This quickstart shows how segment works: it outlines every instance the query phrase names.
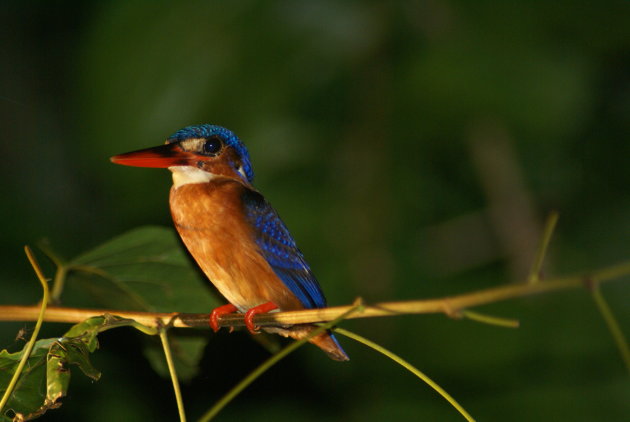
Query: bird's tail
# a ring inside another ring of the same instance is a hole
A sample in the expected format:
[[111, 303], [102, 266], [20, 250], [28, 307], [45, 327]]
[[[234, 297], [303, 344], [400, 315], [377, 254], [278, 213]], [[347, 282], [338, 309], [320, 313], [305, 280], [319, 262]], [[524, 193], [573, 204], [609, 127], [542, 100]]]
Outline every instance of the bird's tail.
[[[331, 359], [339, 361], [348, 361], [349, 358], [335, 337], [330, 331], [326, 331], [315, 336], [309, 339], [309, 341], [324, 351]], [[310, 325], [297, 325], [285, 328], [275, 327], [264, 327], [265, 331], [281, 335], [285, 337], [290, 337], [296, 340], [302, 339], [311, 333], [311, 332], [318, 327]]]
[[333, 334], [329, 332], [324, 332], [310, 339], [309, 341], [324, 351], [331, 359], [339, 361], [348, 361], [349, 358]]

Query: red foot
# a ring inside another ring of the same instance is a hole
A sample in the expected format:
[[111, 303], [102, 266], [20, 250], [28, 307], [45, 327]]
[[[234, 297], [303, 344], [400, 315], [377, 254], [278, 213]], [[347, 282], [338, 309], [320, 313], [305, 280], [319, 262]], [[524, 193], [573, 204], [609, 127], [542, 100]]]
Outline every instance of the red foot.
[[219, 322], [219, 318], [223, 315], [235, 312], [237, 309], [233, 304], [227, 304], [216, 308], [211, 311], [209, 319], [209, 324], [212, 329], [216, 332], [220, 329]]
[[272, 302], [268, 302], [263, 304], [262, 304], [249, 309], [245, 314], [244, 318], [245, 324], [248, 330], [252, 334], [259, 334], [258, 329], [254, 324], [253, 319], [255, 315], [262, 313], [266, 313], [270, 311], [278, 308], [278, 306]]

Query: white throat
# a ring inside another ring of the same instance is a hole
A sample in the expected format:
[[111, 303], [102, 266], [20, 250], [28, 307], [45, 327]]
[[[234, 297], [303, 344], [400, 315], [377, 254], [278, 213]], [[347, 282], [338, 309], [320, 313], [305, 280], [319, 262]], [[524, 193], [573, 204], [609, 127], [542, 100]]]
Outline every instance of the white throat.
[[173, 187], [177, 188], [183, 185], [201, 183], [207, 183], [218, 175], [214, 174], [195, 167], [187, 166], [172, 166], [168, 168], [172, 173], [173, 179]]

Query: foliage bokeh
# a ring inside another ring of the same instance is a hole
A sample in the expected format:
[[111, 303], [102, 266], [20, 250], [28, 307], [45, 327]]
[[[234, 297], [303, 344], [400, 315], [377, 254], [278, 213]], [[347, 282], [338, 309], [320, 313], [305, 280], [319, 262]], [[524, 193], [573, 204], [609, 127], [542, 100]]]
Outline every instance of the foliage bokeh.
[[[278, 209], [316, 273], [331, 304], [348, 304], [358, 295], [369, 301], [400, 300], [444, 295], [517, 281], [526, 275], [546, 213], [555, 208], [562, 214], [546, 268], [547, 274], [584, 271], [630, 258], [629, 132], [630, 111], [628, 3], [621, 1], [587, 2], [473, 2], [439, 0], [392, 2], [85, 2], [69, 5], [39, 2], [6, 2], [1, 5], [3, 52], [0, 87], [3, 225], [0, 283], [3, 303], [34, 303], [40, 290], [22, 254], [22, 245], [46, 237], [63, 256], [72, 257], [140, 224], [170, 225], [167, 200], [170, 178], [166, 171], [117, 167], [107, 161], [112, 154], [155, 145], [182, 126], [205, 122], [221, 124], [235, 131], [251, 150], [257, 186]], [[601, 319], [585, 291], [494, 305], [484, 311], [521, 319], [521, 329], [508, 330], [437, 316], [410, 317], [348, 322], [347, 326], [397, 351], [439, 382], [480, 420], [621, 420], [629, 414], [627, 375]], [[224, 412], [218, 420], [371, 420], [394, 419], [459, 420], [459, 416], [433, 393], [389, 362], [345, 340], [352, 361], [343, 365], [326, 360], [316, 348], [304, 348], [258, 382]], [[176, 411], [169, 384], [152, 373], [135, 333], [107, 333], [93, 361], [104, 375], [98, 384], [75, 378], [62, 408], [46, 416], [50, 420], [122, 420], [175, 419]], [[211, 338], [200, 375], [183, 388], [190, 415], [198, 415], [267, 355], [247, 334], [222, 334]], [[611, 283], [602, 290], [627, 332], [630, 315], [627, 286]], [[0, 346], [9, 347], [22, 324], [1, 324]], [[49, 324], [50, 337], [65, 330]]]

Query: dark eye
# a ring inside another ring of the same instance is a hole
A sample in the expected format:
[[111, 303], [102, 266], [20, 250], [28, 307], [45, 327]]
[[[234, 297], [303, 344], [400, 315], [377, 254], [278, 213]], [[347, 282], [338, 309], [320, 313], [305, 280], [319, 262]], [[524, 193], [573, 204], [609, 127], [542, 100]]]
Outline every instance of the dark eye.
[[215, 155], [221, 150], [223, 143], [220, 137], [216, 136], [211, 137], [207, 138], [203, 145], [203, 153], [209, 155]]

